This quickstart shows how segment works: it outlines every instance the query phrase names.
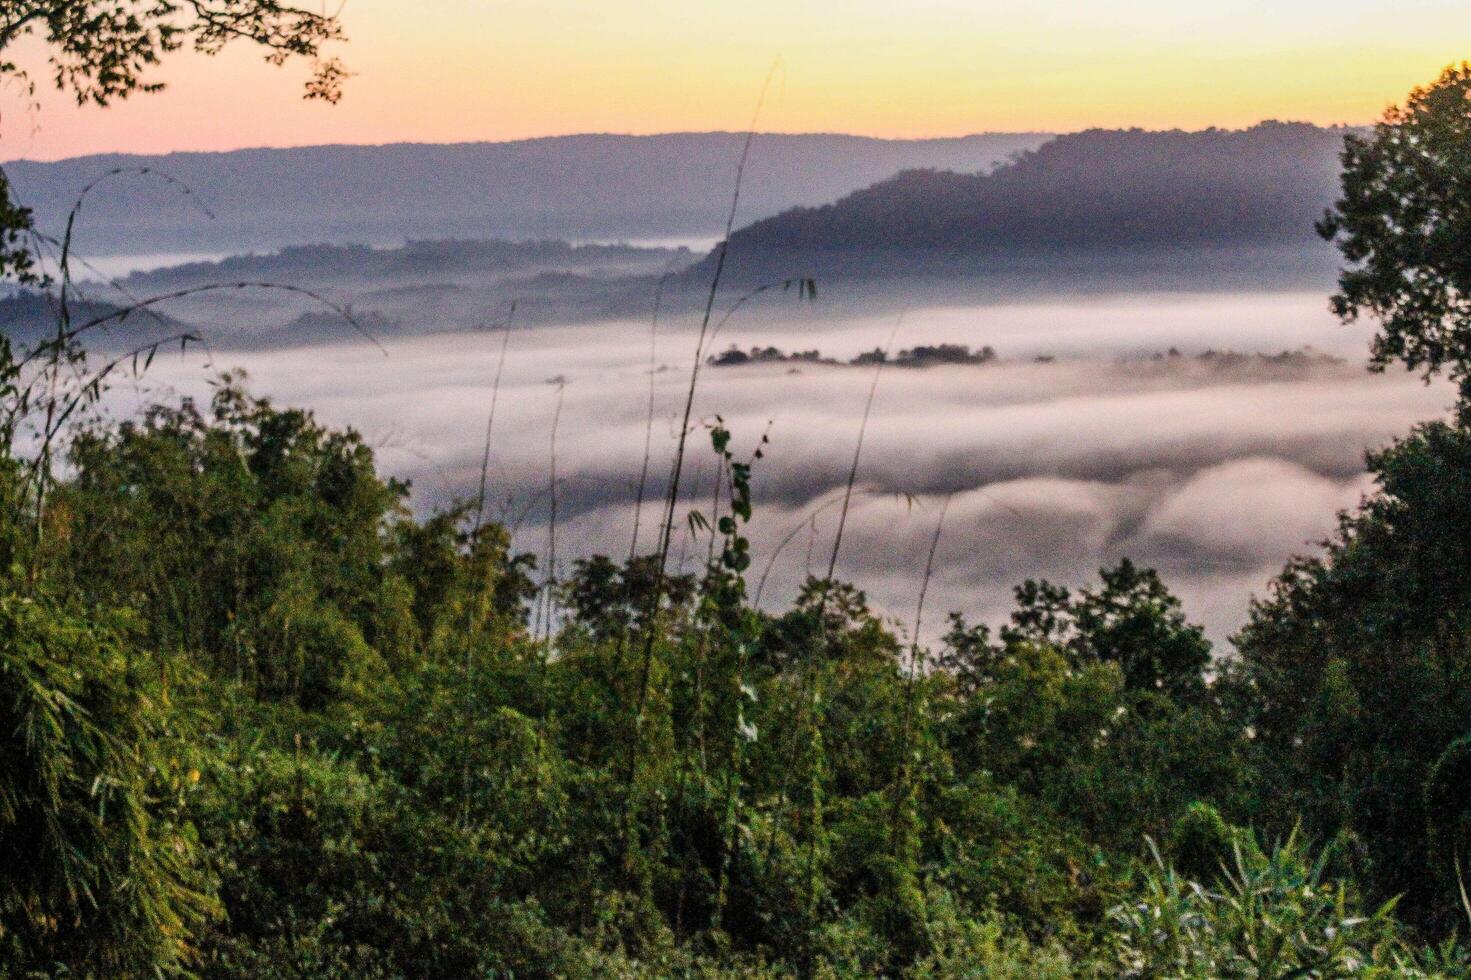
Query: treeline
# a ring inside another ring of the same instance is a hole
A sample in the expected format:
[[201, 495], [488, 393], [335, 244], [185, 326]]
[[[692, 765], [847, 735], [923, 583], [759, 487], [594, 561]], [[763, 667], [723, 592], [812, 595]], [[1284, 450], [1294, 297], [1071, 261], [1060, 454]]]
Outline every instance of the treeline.
[[[969, 345], [941, 343], [902, 349], [892, 354], [882, 348], [862, 352], [846, 360], [825, 356], [817, 349], [788, 352], [774, 346], [753, 346], [744, 350], [733, 344], [724, 351], [705, 358], [711, 367], [737, 367], [752, 364], [808, 364], [828, 366], [867, 366], [884, 365], [918, 368], [952, 365], [982, 365], [1001, 360], [993, 347], [986, 345], [974, 350]], [[1172, 365], [1191, 363], [1213, 372], [1230, 374], [1263, 370], [1289, 372], [1299, 372], [1313, 368], [1345, 364], [1344, 359], [1307, 347], [1268, 354], [1208, 349], [1191, 357], [1172, 346], [1166, 351], [1153, 353], [1147, 358], [1150, 363]], [[1056, 359], [1050, 355], [1037, 355], [1031, 359], [1036, 363], [1049, 363]], [[1128, 364], [1132, 359], [1120, 359], [1119, 363]]]
[[923, 367], [943, 365], [975, 365], [988, 363], [997, 359], [996, 351], [988, 345], [974, 351], [967, 345], [942, 343], [935, 345], [919, 345], [913, 348], [905, 348], [892, 355], [880, 347], [859, 354], [844, 362], [832, 357], [823, 357], [819, 350], [795, 351], [789, 353], [773, 346], [762, 347], [754, 346], [745, 351], [733, 344], [725, 351], [707, 357], [707, 363], [716, 367], [728, 367], [756, 363], [803, 363], [827, 365], [869, 366], [879, 364], [890, 364], [900, 367]]

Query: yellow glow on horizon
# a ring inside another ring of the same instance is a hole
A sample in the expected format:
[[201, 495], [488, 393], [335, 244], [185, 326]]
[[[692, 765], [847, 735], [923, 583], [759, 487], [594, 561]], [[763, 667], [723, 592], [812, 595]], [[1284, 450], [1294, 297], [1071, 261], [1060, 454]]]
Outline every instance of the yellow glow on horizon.
[[[103, 109], [75, 107], [43, 87], [34, 129], [15, 99], [0, 104], [0, 156], [46, 158], [115, 150], [143, 152], [342, 142], [498, 140], [577, 132], [655, 132], [746, 128], [762, 78], [775, 57], [782, 61], [758, 127], [775, 132], [841, 131], [888, 137], [946, 136], [990, 130], [1068, 131], [1091, 127], [1193, 128], [1248, 125], [1265, 118], [1364, 123], [1449, 63], [1471, 55], [1471, 5], [1439, 0], [1403, 0], [1388, 10], [1382, 0], [1221, 0], [1207, 9], [1165, 0], [1143, 0], [1105, 5], [1038, 0], [1027, 4], [946, 0], [816, 2], [812, 0], [750, 0], [736, 5], [657, 0], [426, 0], [420, 3], [353, 0], [342, 15], [351, 41], [338, 52], [355, 72], [342, 105], [328, 107], [299, 99], [304, 68], [272, 69], [249, 49], [236, 48], [215, 59], [178, 55], [160, 71], [170, 90]], [[45, 78], [33, 44], [20, 51], [21, 61]]]

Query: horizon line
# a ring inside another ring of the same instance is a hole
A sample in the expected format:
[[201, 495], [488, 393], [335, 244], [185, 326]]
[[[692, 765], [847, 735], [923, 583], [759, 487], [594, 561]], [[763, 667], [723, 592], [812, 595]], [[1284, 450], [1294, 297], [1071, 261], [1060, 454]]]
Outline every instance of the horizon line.
[[[390, 140], [379, 142], [343, 142], [266, 144], [246, 145], [225, 149], [179, 149], [149, 153], [101, 150], [95, 152], [48, 158], [15, 157], [0, 161], [0, 168], [20, 164], [44, 165], [60, 164], [102, 157], [140, 158], [162, 158], [182, 156], [221, 156], [238, 153], [326, 149], [382, 149], [402, 147], [435, 147], [446, 148], [508, 146], [564, 140], [605, 138], [624, 139], [653, 139], [673, 137], [743, 137], [748, 134], [742, 130], [712, 129], [708, 130], [675, 130], [644, 132], [586, 131], [531, 136], [500, 140]], [[954, 142], [987, 137], [1058, 137], [1094, 132], [1200, 133], [1217, 132], [1244, 132], [1267, 125], [1300, 125], [1327, 130], [1363, 128], [1374, 124], [1341, 122], [1323, 124], [1302, 120], [1264, 118], [1252, 124], [1238, 127], [1213, 125], [1198, 127], [1096, 126], [1070, 130], [980, 130], [954, 135], [892, 137], [832, 130], [756, 130], [757, 137], [845, 138], [882, 143], [901, 143]]]

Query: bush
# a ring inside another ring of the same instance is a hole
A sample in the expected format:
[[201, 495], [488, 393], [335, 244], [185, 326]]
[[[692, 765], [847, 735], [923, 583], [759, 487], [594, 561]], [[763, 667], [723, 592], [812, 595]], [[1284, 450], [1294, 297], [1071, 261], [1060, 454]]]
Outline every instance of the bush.
[[193, 960], [195, 934], [216, 909], [184, 806], [198, 780], [178, 741], [189, 733], [171, 730], [179, 719], [167, 708], [167, 691], [157, 686], [168, 667], [132, 646], [126, 619], [117, 614], [83, 613], [40, 597], [0, 596], [0, 869], [0, 974], [21, 975], [141, 976], [183, 972]]
[[1169, 978], [1361, 977], [1395, 972], [1411, 958], [1397, 935], [1391, 902], [1364, 913], [1350, 884], [1326, 876], [1332, 856], [1331, 847], [1313, 858], [1295, 834], [1268, 852], [1236, 843], [1218, 887], [1208, 887], [1180, 877], [1155, 850], [1155, 866], [1145, 877], [1141, 897], [1114, 910], [1120, 976], [1142, 978]]

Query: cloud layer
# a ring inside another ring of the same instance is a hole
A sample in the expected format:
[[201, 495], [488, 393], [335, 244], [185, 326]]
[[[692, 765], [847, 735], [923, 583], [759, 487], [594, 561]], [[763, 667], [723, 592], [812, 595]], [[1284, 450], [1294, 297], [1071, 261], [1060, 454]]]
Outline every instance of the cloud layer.
[[[1174, 295], [913, 311], [899, 325], [896, 346], [945, 342], [996, 346], [1002, 363], [917, 370], [890, 368], [881, 375], [840, 560], [841, 575], [860, 584], [883, 610], [908, 623], [942, 499], [951, 498], [925, 619], [936, 628], [948, 609], [991, 620], [1005, 614], [1013, 584], [1036, 575], [1078, 585], [1123, 555], [1158, 568], [1218, 641], [1242, 624], [1248, 601], [1291, 554], [1312, 548], [1371, 487], [1363, 471], [1363, 452], [1446, 410], [1450, 391], [1400, 375], [1372, 376], [1360, 366], [1367, 333], [1336, 326], [1315, 294]], [[491, 441], [495, 502], [524, 550], [544, 551], [555, 379], [565, 379], [565, 402], [557, 440], [560, 564], [582, 553], [628, 553], [649, 398], [650, 333], [646, 322], [521, 330], [513, 333]], [[383, 469], [414, 479], [416, 506], [427, 508], [473, 492], [501, 337], [492, 333], [461, 333], [390, 344], [390, 357], [359, 345], [229, 356], [229, 364], [246, 367], [257, 390], [281, 402], [312, 406], [327, 423], [355, 426], [378, 448]], [[704, 370], [696, 398], [695, 418], [723, 417], [743, 454], [767, 431], [772, 444], [756, 471], [753, 587], [771, 563], [763, 603], [785, 603], [807, 571], [824, 569], [872, 371], [863, 368], [775, 365]], [[887, 342], [894, 319], [833, 318], [818, 307], [775, 319], [732, 321], [715, 343], [768, 344], [846, 357]], [[661, 493], [688, 378], [693, 328], [666, 324], [657, 338], [651, 496]], [[1308, 345], [1345, 357], [1345, 362], [1204, 361], [1192, 356], [1206, 349], [1273, 352]], [[709, 512], [713, 463], [703, 429], [692, 436], [686, 504]], [[159, 364], [154, 382], [198, 392], [206, 374], [197, 362]], [[693, 566], [708, 544], [679, 531], [675, 549]], [[651, 547], [656, 506], [644, 505], [642, 541]], [[1150, 359], [1172, 345], [1186, 357]]]

